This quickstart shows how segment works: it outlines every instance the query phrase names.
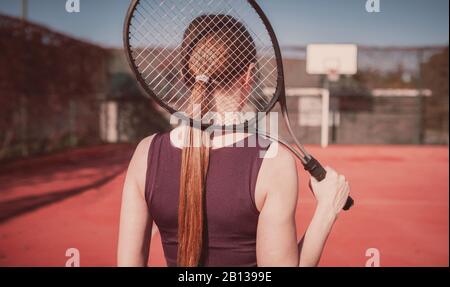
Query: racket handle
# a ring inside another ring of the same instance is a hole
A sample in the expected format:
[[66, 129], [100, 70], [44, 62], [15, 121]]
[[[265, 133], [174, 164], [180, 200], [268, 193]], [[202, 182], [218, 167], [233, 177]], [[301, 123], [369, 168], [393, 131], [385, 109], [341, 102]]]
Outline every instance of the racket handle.
[[[314, 177], [319, 182], [326, 178], [326, 171], [319, 162], [314, 157], [310, 156], [310, 157], [304, 165], [305, 170], [309, 172], [313, 178]], [[344, 205], [343, 210], [347, 211], [348, 210], [353, 206], [354, 202], [354, 200], [349, 196], [347, 199], [345, 206]]]

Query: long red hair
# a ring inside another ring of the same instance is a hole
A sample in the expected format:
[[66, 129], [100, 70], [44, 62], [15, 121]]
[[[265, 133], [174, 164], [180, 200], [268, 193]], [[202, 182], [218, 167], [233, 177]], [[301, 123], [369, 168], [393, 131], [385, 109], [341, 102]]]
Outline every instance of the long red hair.
[[[212, 102], [211, 97], [217, 88], [223, 89], [228, 87], [247, 71], [250, 64], [256, 62], [256, 49], [252, 37], [243, 25], [231, 16], [223, 15], [205, 15], [197, 18], [191, 23], [185, 33], [182, 47], [183, 53], [183, 73], [186, 83], [192, 87], [191, 103], [196, 114], [191, 114], [191, 117], [200, 118], [211, 109]], [[205, 192], [210, 151], [208, 134], [200, 129], [190, 127], [186, 135], [187, 139], [182, 154], [178, 224], [178, 253], [177, 262], [179, 267], [195, 267], [201, 265], [204, 239], [207, 235], [205, 231], [206, 220], [205, 209]], [[199, 76], [205, 76], [210, 80], [204, 81], [195, 80]], [[199, 109], [194, 109], [196, 105]]]

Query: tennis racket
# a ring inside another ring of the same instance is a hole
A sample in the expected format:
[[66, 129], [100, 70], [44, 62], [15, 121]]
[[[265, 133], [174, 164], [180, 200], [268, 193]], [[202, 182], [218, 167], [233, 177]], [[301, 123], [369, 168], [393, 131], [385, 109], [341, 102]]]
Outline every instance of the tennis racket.
[[[291, 127], [287, 110], [283, 64], [281, 52], [277, 38], [269, 20], [255, 0], [133, 0], [129, 7], [124, 26], [124, 43], [128, 61], [138, 81], [148, 96], [169, 112], [194, 125], [211, 128], [235, 130], [239, 127], [247, 127], [259, 119], [259, 115], [268, 113], [279, 103], [286, 126], [295, 144], [295, 148], [283, 140], [266, 135], [284, 145], [301, 161], [304, 167], [316, 180], [321, 181], [326, 177], [326, 171], [322, 166], [304, 147], [297, 139]], [[237, 92], [221, 98], [208, 97], [193, 99], [193, 84], [198, 81], [204, 82], [211, 93], [214, 89], [233, 90], [236, 82], [245, 78], [245, 93]], [[199, 56], [203, 62], [214, 66], [221, 58], [225, 66], [234, 68], [219, 73], [206, 67], [195, 66], [194, 54]], [[349, 196], [343, 210], [348, 210], [353, 204], [353, 199]], [[212, 49], [197, 53], [199, 43]], [[222, 52], [217, 48], [214, 52], [213, 47], [229, 47]], [[193, 102], [200, 107], [197, 114], [193, 108]], [[220, 120], [212, 120], [218, 113]], [[195, 74], [198, 69], [205, 73]], [[233, 113], [232, 117], [222, 116]], [[216, 42], [221, 42], [222, 46], [217, 46]], [[236, 117], [236, 112], [243, 116]]]

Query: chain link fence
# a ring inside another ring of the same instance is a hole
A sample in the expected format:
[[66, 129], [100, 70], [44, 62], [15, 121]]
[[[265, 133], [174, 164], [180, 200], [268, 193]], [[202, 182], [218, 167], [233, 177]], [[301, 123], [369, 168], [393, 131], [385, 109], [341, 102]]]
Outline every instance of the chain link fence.
[[[119, 49], [105, 49], [50, 30], [44, 27], [0, 14], [0, 117], [0, 160], [51, 152], [67, 148], [109, 142], [135, 142], [152, 133], [170, 129], [166, 114], [162, 113], [153, 102], [143, 96], [129, 70], [123, 51]], [[351, 77], [343, 77], [331, 87], [333, 123], [330, 127], [331, 141], [337, 143], [386, 144], [449, 144], [448, 129], [448, 47], [393, 48], [359, 47], [359, 73]], [[306, 74], [305, 61], [306, 51], [305, 47], [284, 47], [287, 89], [321, 87], [323, 78]], [[295, 129], [305, 143], [317, 143], [320, 139], [319, 127], [302, 127], [298, 116], [300, 100], [290, 96], [288, 102]], [[412, 91], [431, 90], [432, 97], [419, 93], [413, 96], [408, 92], [403, 96], [373, 97], [373, 91], [378, 89]]]
[[[111, 67], [115, 54], [108, 50], [67, 36], [16, 18], [0, 15], [0, 101], [0, 160], [22, 157], [51, 152], [71, 147], [98, 144], [104, 142], [101, 129], [102, 105], [107, 101], [114, 101], [118, 103], [119, 120], [115, 128], [119, 129], [122, 135], [119, 140], [134, 142], [151, 132], [167, 129], [168, 125], [163, 118], [155, 109], [150, 101], [142, 96], [131, 76], [117, 71]], [[124, 71], [126, 66], [122, 65]]]
[[[448, 47], [372, 47], [360, 46], [358, 54], [358, 73], [353, 76], [344, 76], [330, 86], [331, 98], [331, 110], [330, 137], [331, 143], [344, 144], [449, 144], [448, 125], [448, 97]], [[315, 101], [316, 105], [320, 107], [320, 97], [302, 95], [301, 88], [322, 88], [326, 77], [306, 75], [306, 47], [286, 47], [284, 51], [287, 88], [294, 94], [288, 101], [296, 132], [304, 143], [320, 143], [320, 127], [302, 124], [298, 114], [302, 107]], [[306, 122], [312, 122], [314, 115], [320, 123], [320, 109]]]

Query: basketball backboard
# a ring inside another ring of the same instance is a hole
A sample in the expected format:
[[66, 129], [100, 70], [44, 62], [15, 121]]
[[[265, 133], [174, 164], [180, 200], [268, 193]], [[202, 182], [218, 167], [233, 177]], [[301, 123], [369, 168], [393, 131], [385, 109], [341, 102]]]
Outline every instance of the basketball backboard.
[[314, 75], [328, 75], [332, 74], [339, 75], [353, 75], [357, 73], [357, 58], [358, 50], [356, 45], [350, 44], [312, 44], [307, 46], [307, 73]]

